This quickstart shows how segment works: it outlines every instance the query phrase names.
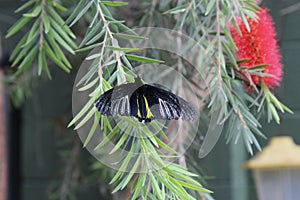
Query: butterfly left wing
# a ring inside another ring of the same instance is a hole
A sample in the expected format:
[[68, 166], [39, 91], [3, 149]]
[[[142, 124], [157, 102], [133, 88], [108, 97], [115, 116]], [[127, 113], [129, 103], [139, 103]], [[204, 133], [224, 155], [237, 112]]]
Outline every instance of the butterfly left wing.
[[107, 91], [100, 96], [94, 103], [94, 105], [97, 109], [102, 115], [111, 115], [111, 100], [113, 89], [111, 89]]
[[115, 115], [119, 114], [125, 116], [130, 116], [130, 109], [129, 94], [132, 93], [132, 83], [126, 83], [128, 84], [123, 84], [109, 90], [104, 93], [96, 100], [94, 104], [95, 106], [101, 114], [106, 115]]

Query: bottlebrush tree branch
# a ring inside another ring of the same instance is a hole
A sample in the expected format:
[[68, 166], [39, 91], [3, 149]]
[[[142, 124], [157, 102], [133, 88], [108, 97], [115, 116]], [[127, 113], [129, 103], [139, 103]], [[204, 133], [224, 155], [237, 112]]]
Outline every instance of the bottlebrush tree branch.
[[19, 12], [27, 10], [27, 13], [23, 13], [22, 17], [9, 29], [6, 38], [8, 38], [18, 33], [19, 30], [25, 26], [31, 26], [30, 31], [25, 34], [20, 40], [16, 46], [10, 57], [13, 66], [18, 68], [14, 75], [16, 77], [26, 72], [30, 69], [34, 67], [38, 75], [41, 75], [44, 71], [51, 80], [51, 74], [49, 68], [49, 63], [48, 59], [55, 63], [59, 67], [66, 72], [69, 73], [72, 67], [64, 52], [60, 49], [64, 49], [70, 53], [75, 54], [74, 50], [78, 47], [72, 40], [76, 38], [71, 30], [66, 25], [64, 21], [55, 9], [63, 11], [67, 9], [56, 2], [44, 0], [30, 0], [15, 11]]
[[[115, 83], [120, 84], [128, 81], [132, 81], [136, 75], [131, 71], [132, 67], [128, 59], [141, 62], [162, 62], [162, 61], [141, 56], [127, 55], [128, 52], [134, 52], [142, 50], [140, 49], [123, 46], [119, 46], [119, 38], [127, 40], [144, 40], [144, 38], [139, 36], [120, 21], [114, 19], [108, 8], [112, 6], [117, 7], [128, 4], [124, 2], [100, 1], [96, 0], [88, 2], [81, 0], [75, 10], [67, 21], [72, 26], [89, 10], [94, 13], [88, 29], [78, 51], [87, 51], [93, 49], [98, 46], [86, 59], [92, 61], [92, 65], [87, 73], [81, 78], [77, 84], [80, 91], [91, 91], [89, 95], [90, 99], [77, 114], [70, 123], [69, 126], [75, 125], [75, 130], [82, 128], [91, 119], [92, 125], [83, 146], [88, 146], [100, 122], [104, 137], [102, 141], [93, 148], [95, 152], [107, 150], [107, 146], [109, 142], [114, 142], [114, 148], [110, 149], [108, 154], [113, 155], [122, 149], [127, 149], [128, 153], [124, 158], [120, 160], [120, 165], [115, 176], [111, 181], [111, 184], [117, 184], [113, 193], [122, 190], [131, 183], [131, 199], [143, 198], [144, 199], [166, 199], [170, 198], [183, 199], [196, 199], [188, 193], [188, 189], [210, 193], [210, 191], [204, 188], [195, 178], [197, 175], [190, 172], [185, 168], [175, 163], [169, 163], [170, 159], [178, 157], [178, 153], [166, 144], [161, 138], [168, 140], [167, 136], [161, 128], [163, 125], [153, 121], [150, 123], [159, 134], [159, 136], [154, 135], [145, 124], [137, 122], [131, 118], [119, 116], [120, 120], [116, 124], [112, 124], [113, 118], [102, 115], [97, 111], [93, 104], [96, 98], [109, 89], [114, 86]], [[163, 151], [167, 151], [175, 155], [164, 155]], [[127, 127], [123, 129], [119, 127]]]
[[[269, 61], [263, 61], [252, 65], [252, 70], [247, 69], [243, 69], [243, 63], [247, 63], [248, 57], [237, 57], [238, 47], [244, 49], [237, 44], [232, 35], [231, 29], [235, 31], [235, 38], [247, 32], [250, 36], [253, 22], [258, 20], [257, 13], [258, 7], [255, 1], [241, 1], [237, 0], [231, 1], [224, 1], [214, 0], [210, 1], [198, 0], [187, 3], [178, 1], [177, 6], [166, 11], [164, 14], [173, 15], [176, 22], [174, 29], [184, 30], [191, 37], [198, 41], [204, 50], [204, 56], [200, 55], [199, 62], [199, 71], [204, 74], [209, 71], [210, 75], [207, 80], [208, 94], [205, 99], [211, 112], [218, 111], [219, 115], [217, 123], [226, 125], [225, 132], [228, 141], [236, 142], [241, 138], [249, 152], [253, 152], [251, 145], [253, 144], [259, 149], [261, 148], [255, 136], [266, 138], [260, 130], [261, 126], [258, 120], [261, 112], [266, 108], [269, 121], [273, 118], [279, 123], [279, 116], [275, 108], [280, 110], [291, 112], [288, 108], [278, 101], [269, 89], [263, 85], [258, 88], [264, 88], [265, 92], [249, 92], [244, 82], [247, 78], [253, 88], [257, 88], [256, 83], [249, 79], [251, 73], [266, 77], [268, 80], [268, 72], [262, 73], [265, 64], [269, 64]], [[249, 77], [241, 76], [245, 70], [249, 70]], [[256, 109], [249, 109], [256, 107], [257, 112], [252, 112]], [[244, 44], [250, 44], [249, 41]]]

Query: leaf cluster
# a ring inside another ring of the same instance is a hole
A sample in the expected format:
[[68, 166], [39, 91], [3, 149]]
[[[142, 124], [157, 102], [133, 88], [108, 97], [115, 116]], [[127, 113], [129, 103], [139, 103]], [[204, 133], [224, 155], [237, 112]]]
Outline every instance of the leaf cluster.
[[44, 71], [51, 80], [51, 74], [49, 68], [49, 59], [64, 71], [69, 72], [72, 67], [70, 63], [62, 49], [64, 49], [73, 55], [77, 46], [74, 42], [75, 36], [69, 27], [65, 23], [61, 16], [58, 14], [57, 10], [65, 11], [66, 9], [55, 1], [39, 0], [30, 0], [24, 4], [16, 10], [16, 13], [21, 12], [27, 12], [22, 14], [22, 16], [8, 31], [6, 38], [8, 38], [16, 34], [25, 26], [31, 26], [30, 30], [20, 39], [10, 57], [13, 67], [18, 67], [17, 72], [13, 75], [17, 77], [31, 68], [37, 65], [37, 74], [41, 75]]
[[[120, 117], [121, 120], [116, 124], [111, 125], [111, 118], [99, 114], [93, 105], [95, 98], [99, 97], [101, 93], [108, 90], [116, 83], [122, 83], [125, 81], [132, 81], [136, 75], [131, 72], [132, 68], [130, 61], [147, 62], [163, 62], [159, 60], [143, 56], [138, 56], [130, 53], [142, 50], [137, 48], [123, 47], [119, 46], [118, 39], [133, 40], [144, 40], [145, 38], [139, 36], [121, 22], [113, 18], [106, 6], [119, 6], [124, 5], [120, 2], [99, 1], [80, 1], [67, 21], [72, 26], [84, 15], [89, 11], [93, 12], [93, 16], [88, 29], [79, 47], [79, 51], [87, 51], [94, 49], [86, 59], [91, 62], [88, 72], [81, 78], [77, 84], [79, 91], [91, 91], [89, 94], [90, 98], [81, 110], [77, 114], [70, 123], [69, 127], [75, 124], [75, 130], [82, 128], [89, 120], [93, 121], [83, 146], [87, 146], [93, 137], [99, 124], [104, 136], [103, 140], [95, 147], [94, 152], [101, 151], [108, 142], [115, 141], [114, 148], [110, 150], [109, 154], [113, 154], [117, 152], [121, 149], [127, 149], [129, 153], [121, 162], [121, 166], [111, 182], [112, 183], [119, 182], [115, 188], [114, 192], [124, 189], [128, 184], [132, 184], [132, 194], [131, 199], [135, 199], [139, 197], [154, 199], [165, 199], [169, 196], [179, 199], [186, 199], [193, 198], [187, 193], [187, 189], [199, 190], [209, 192], [191, 177], [196, 176], [177, 164], [168, 163], [164, 154], [159, 151], [160, 148], [176, 154], [176, 151], [171, 148], [158, 137], [154, 135], [146, 126], [128, 117]], [[161, 137], [167, 139], [165, 132], [160, 130], [161, 125], [155, 122], [151, 122], [155, 130], [159, 131]], [[134, 164], [127, 173], [129, 163], [134, 161]], [[130, 135], [134, 132], [138, 135], [138, 140]], [[119, 127], [127, 127], [122, 129]]]

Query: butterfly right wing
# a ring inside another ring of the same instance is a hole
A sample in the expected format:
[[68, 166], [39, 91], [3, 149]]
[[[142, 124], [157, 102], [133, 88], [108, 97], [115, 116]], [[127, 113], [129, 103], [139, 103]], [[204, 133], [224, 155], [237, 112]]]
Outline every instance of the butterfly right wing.
[[155, 119], [181, 119], [189, 121], [195, 120], [199, 117], [198, 113], [195, 108], [183, 99], [180, 97], [170, 92], [160, 88], [145, 84], [147, 85], [143, 86], [145, 87], [144, 93], [146, 96], [149, 102], [149, 106], [151, 107], [151, 111]]
[[182, 119], [187, 121], [191, 121], [195, 120], [199, 118], [199, 114], [195, 108], [183, 99], [182, 98], [177, 96], [177, 98], [178, 98], [181, 110], [181, 117]]
[[181, 116], [181, 110], [180, 105], [178, 99], [176, 95], [170, 92], [157, 87], [155, 87], [148, 84], [144, 85], [144, 94], [146, 98], [148, 101], [149, 106], [154, 119], [179, 119]]

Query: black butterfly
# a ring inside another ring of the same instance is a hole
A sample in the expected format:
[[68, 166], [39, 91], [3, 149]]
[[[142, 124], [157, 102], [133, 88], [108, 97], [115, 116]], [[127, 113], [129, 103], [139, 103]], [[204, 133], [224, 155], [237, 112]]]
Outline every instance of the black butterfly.
[[198, 118], [198, 114], [196, 110], [187, 102], [183, 99], [170, 92], [157, 87], [142, 83], [141, 79], [137, 77], [134, 83], [128, 83], [117, 86], [109, 90], [104, 93], [95, 101], [94, 105], [102, 115], [111, 115], [113, 116], [118, 114], [124, 116], [133, 116], [137, 118], [141, 122], [149, 122], [153, 119], [173, 119], [194, 120]]

